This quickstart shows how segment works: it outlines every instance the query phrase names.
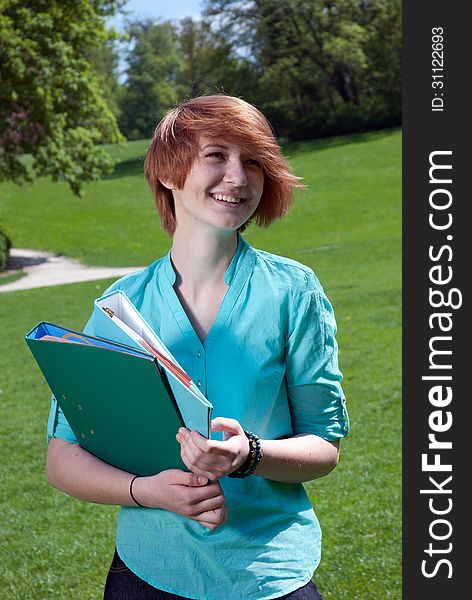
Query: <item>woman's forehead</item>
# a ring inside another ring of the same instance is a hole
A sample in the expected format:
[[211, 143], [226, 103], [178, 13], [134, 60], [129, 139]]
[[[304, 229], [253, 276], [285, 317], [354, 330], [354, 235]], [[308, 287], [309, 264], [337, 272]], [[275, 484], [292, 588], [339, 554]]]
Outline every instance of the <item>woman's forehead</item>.
[[247, 153], [253, 153], [256, 149], [252, 149], [250, 144], [241, 143], [241, 141], [235, 138], [219, 136], [202, 136], [202, 135], [197, 138], [197, 145], [200, 150], [201, 151], [212, 148], [225, 150], [238, 151], [242, 154]]

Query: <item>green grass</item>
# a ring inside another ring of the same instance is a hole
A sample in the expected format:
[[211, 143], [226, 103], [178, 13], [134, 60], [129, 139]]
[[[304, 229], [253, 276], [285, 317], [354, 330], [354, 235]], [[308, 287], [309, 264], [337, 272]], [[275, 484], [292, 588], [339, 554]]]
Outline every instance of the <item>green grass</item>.
[[[315, 269], [336, 310], [341, 368], [353, 430], [342, 444], [341, 463], [329, 477], [305, 485], [323, 527], [323, 558], [314, 578], [326, 600], [377, 600], [401, 598], [401, 194], [400, 171], [401, 134], [399, 130], [300, 143], [286, 148], [295, 172], [303, 176], [309, 189], [297, 195], [295, 207], [285, 219], [264, 230], [251, 227], [245, 236], [255, 246], [300, 260]], [[0, 327], [2, 342], [0, 365], [1, 449], [2, 457], [0, 499], [3, 518], [0, 533], [0, 577], [3, 599], [101, 599], [105, 574], [113, 551], [116, 508], [89, 504], [74, 500], [50, 488], [44, 478], [45, 427], [49, 404], [49, 392], [22, 338], [38, 320], [53, 320], [78, 328], [84, 325], [93, 301], [109, 283], [102, 281], [0, 294]], [[148, 263], [168, 249], [170, 241], [161, 230], [142, 173], [143, 142], [133, 142], [117, 150], [121, 161], [114, 175], [87, 187], [84, 199], [73, 198], [65, 185], [42, 180], [22, 189], [6, 183], [0, 187], [0, 213], [2, 224], [16, 245], [60, 252], [96, 265], [132, 266]]]
[[26, 272], [22, 271], [18, 271], [13, 273], [4, 272], [0, 272], [0, 286], [9, 283], [13, 283], [13, 282], [18, 280], [25, 276], [26, 276]]
[[119, 160], [115, 173], [100, 181], [85, 185], [83, 198], [74, 197], [65, 182], [53, 183], [46, 179], [40, 179], [33, 185], [18, 186], [12, 183], [3, 185], [0, 200], [0, 212], [3, 228], [8, 234], [15, 246], [58, 252], [78, 259], [89, 265], [112, 266], [135, 266], [147, 264], [161, 254], [170, 239], [159, 229], [159, 219], [153, 204], [152, 196], [142, 174], [143, 157], [147, 147], [143, 141], [129, 143], [124, 147], [116, 147], [109, 149]]

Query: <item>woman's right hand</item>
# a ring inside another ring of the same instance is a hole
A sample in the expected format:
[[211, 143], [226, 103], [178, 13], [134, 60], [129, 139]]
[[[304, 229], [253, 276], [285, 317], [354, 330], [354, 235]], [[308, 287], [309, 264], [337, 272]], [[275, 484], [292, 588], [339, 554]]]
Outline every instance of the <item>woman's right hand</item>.
[[[85, 501], [124, 506], [137, 506], [130, 495], [129, 487], [133, 475], [105, 463], [76, 444], [57, 438], [52, 438], [49, 443], [47, 455], [46, 474], [51, 485], [74, 497]], [[227, 513], [223, 491], [217, 482], [209, 481], [206, 477], [176, 469], [163, 471], [157, 475], [136, 478], [133, 484], [133, 493], [139, 503], [145, 506], [165, 509], [197, 521], [209, 529], [215, 529], [226, 521]]]
[[133, 484], [133, 494], [139, 503], [150, 508], [159, 508], [177, 513], [187, 518], [197, 521], [209, 529], [213, 530], [224, 523], [227, 517], [227, 509], [222, 488], [217, 481], [209, 481], [206, 477], [198, 476], [193, 473], [175, 469], [163, 471], [156, 475], [145, 477], [138, 477]]

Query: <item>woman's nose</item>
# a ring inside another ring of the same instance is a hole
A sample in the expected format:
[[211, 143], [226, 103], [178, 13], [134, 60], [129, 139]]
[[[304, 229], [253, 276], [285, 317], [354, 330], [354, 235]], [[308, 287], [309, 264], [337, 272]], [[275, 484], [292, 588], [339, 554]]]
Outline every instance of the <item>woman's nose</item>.
[[236, 187], [243, 187], [247, 185], [247, 179], [243, 163], [239, 160], [234, 160], [232, 161], [228, 161], [227, 166], [226, 173], [225, 171], [224, 181], [232, 184]]

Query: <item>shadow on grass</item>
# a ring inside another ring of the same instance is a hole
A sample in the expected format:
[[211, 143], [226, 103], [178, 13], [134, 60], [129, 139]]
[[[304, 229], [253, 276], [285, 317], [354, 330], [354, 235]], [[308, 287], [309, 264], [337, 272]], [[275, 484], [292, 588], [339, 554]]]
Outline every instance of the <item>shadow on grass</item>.
[[131, 159], [116, 163], [113, 172], [105, 175], [100, 179], [104, 180], [108, 180], [119, 179], [123, 177], [134, 176], [138, 176], [143, 175], [144, 161], [144, 157], [140, 157]]
[[360, 252], [365, 252], [365, 258], [364, 263], [371, 260], [374, 261], [378, 259], [375, 253], [379, 250], [384, 250], [385, 244], [389, 244], [385, 252], [390, 252], [391, 243], [401, 245], [402, 235], [396, 235], [382, 236], [378, 238], [370, 238], [366, 240], [360, 240], [340, 242], [315, 246], [300, 246], [297, 250], [298, 255], [307, 255], [323, 252], [335, 252], [339, 253], [344, 252], [352, 256], [354, 252], [357, 256]]
[[312, 151], [338, 147], [355, 143], [363, 143], [376, 140], [381, 137], [394, 134], [401, 131], [401, 127], [393, 127], [393, 128], [369, 131], [337, 136], [333, 137], [319, 138], [314, 139], [289, 142], [282, 144], [283, 150], [292, 154], [294, 153], [301, 154], [312, 152]]
[[36, 257], [32, 256], [13, 256], [9, 255], [7, 262], [7, 268], [9, 271], [20, 270], [26, 267], [36, 266], [48, 262], [50, 256], [40, 256]]

